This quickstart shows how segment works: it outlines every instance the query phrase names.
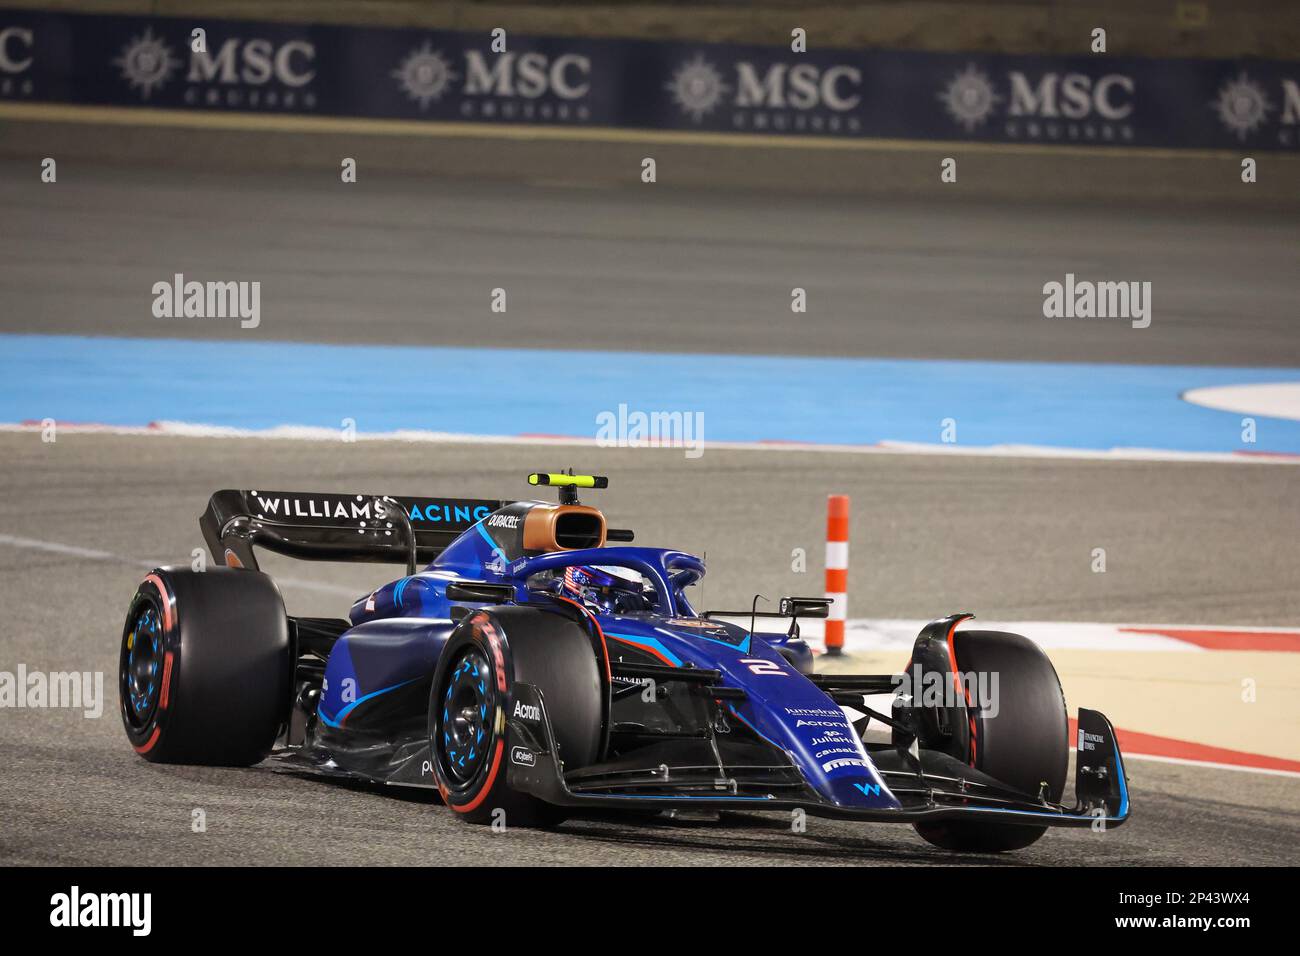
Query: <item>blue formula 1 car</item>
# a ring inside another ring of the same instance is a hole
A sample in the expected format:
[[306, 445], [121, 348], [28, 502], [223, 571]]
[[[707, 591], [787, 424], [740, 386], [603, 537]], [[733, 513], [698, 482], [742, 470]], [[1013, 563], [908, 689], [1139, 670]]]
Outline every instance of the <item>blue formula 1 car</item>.
[[[297, 770], [391, 784], [436, 787], [447, 806], [467, 821], [545, 827], [583, 809], [793, 810], [864, 821], [909, 823], [930, 843], [952, 850], [999, 851], [1026, 847], [1052, 826], [1116, 826], [1130, 812], [1125, 772], [1112, 727], [1100, 712], [1079, 710], [1074, 806], [1062, 806], [1070, 740], [1063, 694], [1051, 663], [1036, 645], [1014, 634], [958, 628], [968, 613], [936, 620], [921, 631], [903, 675], [818, 675], [797, 621], [828, 614], [825, 599], [783, 598], [778, 612], [696, 612], [686, 594], [706, 571], [700, 558], [680, 551], [630, 546], [632, 531], [608, 528], [602, 511], [579, 503], [576, 489], [606, 487], [604, 477], [535, 473], [532, 485], [558, 485], [559, 503], [228, 490], [215, 493], [199, 523], [218, 568], [158, 568], [144, 578], [129, 607], [120, 650], [120, 695], [124, 727], [134, 748], [148, 761], [246, 767], [264, 760]], [[356, 600], [347, 620], [288, 616], [273, 579], [258, 569], [254, 546], [305, 559], [407, 562], [407, 575]], [[788, 630], [760, 634], [754, 626], [776, 616], [790, 619]], [[872, 695], [893, 695], [887, 714], [869, 705]]]

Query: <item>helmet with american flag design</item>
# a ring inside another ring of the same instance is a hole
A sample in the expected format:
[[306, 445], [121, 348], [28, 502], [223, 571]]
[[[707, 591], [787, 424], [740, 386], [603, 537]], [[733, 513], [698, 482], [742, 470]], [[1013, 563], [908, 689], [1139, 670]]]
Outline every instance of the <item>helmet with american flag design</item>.
[[565, 594], [588, 606], [606, 611], [638, 609], [643, 600], [644, 586], [639, 574], [629, 569], [611, 566], [570, 566], [564, 571], [563, 588]]

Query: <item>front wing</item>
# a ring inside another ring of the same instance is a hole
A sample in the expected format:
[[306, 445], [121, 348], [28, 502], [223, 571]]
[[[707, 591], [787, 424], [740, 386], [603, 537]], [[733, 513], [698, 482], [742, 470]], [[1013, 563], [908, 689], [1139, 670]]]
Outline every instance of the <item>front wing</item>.
[[931, 751], [902, 752], [890, 747], [871, 753], [880, 775], [901, 805], [898, 809], [861, 808], [830, 803], [802, 781], [792, 763], [782, 763], [774, 747], [768, 760], [741, 767], [720, 767], [718, 763], [696, 760], [637, 769], [613, 769], [604, 775], [581, 772], [566, 775], [557, 759], [555, 743], [542, 692], [532, 684], [515, 684], [515, 699], [538, 707], [536, 721], [509, 720], [507, 740], [508, 782], [512, 788], [558, 806], [615, 809], [803, 810], [814, 815], [874, 822], [917, 822], [966, 819], [1039, 826], [1112, 828], [1125, 822], [1129, 814], [1128, 783], [1122, 758], [1110, 721], [1100, 712], [1080, 708], [1074, 806], [1066, 807], [1014, 789], [943, 754]]

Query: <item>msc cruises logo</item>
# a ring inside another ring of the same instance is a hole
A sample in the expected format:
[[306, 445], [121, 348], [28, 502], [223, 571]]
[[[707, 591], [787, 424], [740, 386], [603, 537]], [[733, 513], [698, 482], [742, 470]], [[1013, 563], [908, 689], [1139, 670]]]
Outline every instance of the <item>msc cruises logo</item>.
[[735, 60], [731, 78], [700, 53], [679, 64], [664, 87], [679, 110], [698, 125], [722, 105], [731, 108], [731, 126], [751, 131], [858, 132], [862, 126], [854, 112], [861, 102], [862, 72], [858, 67], [847, 64], [820, 65], [804, 62], [793, 64], [780, 61], [760, 65], [751, 60]]
[[698, 123], [704, 116], [713, 112], [731, 89], [716, 68], [700, 54], [693, 59], [680, 65], [664, 88], [671, 94], [678, 108]]
[[427, 109], [430, 103], [441, 99], [459, 75], [454, 72], [441, 50], [432, 49], [431, 43], [427, 41], [420, 48], [413, 50], [391, 74], [408, 98], [417, 103], [422, 111]]
[[166, 84], [182, 62], [174, 56], [172, 48], [161, 38], [154, 35], [151, 27], [147, 27], [144, 33], [133, 38], [123, 47], [119, 56], [112, 63], [120, 68], [122, 78], [134, 89], [139, 91], [142, 99], [148, 100], [154, 92]]
[[966, 129], [968, 133], [986, 122], [1003, 98], [996, 93], [992, 80], [973, 64], [968, 64], [964, 70], [956, 74], [945, 89], [938, 96], [952, 118]]
[[170, 84], [179, 67], [186, 66], [184, 99], [187, 104], [247, 109], [274, 108], [313, 108], [317, 100], [310, 87], [316, 76], [314, 43], [298, 37], [279, 42], [259, 37], [247, 38], [231, 37], [203, 49], [179, 48], [183, 53], [188, 49], [188, 60], [182, 59], [176, 49], [150, 27], [128, 40], [112, 63], [118, 67], [122, 79], [146, 101]]
[[588, 56], [570, 52], [552, 55], [538, 51], [487, 53], [477, 49], [464, 49], [458, 62], [428, 41], [413, 50], [389, 73], [401, 91], [423, 111], [450, 94], [459, 96], [457, 109], [461, 116], [504, 121], [584, 121], [591, 118], [587, 101], [591, 90], [592, 62]]
[[1293, 77], [1283, 76], [1263, 83], [1242, 70], [1221, 82], [1216, 95], [1207, 105], [1217, 118], [1224, 129], [1244, 144], [1262, 133], [1281, 147], [1294, 148], [1300, 145], [1300, 81]]
[[1269, 113], [1275, 109], [1262, 86], [1242, 71], [1238, 76], [1225, 82], [1219, 90], [1216, 98], [1211, 104], [1221, 123], [1241, 141], [1245, 141], [1248, 135], [1255, 133], [1267, 120]]
[[992, 76], [970, 62], [937, 92], [937, 98], [953, 121], [970, 134], [1001, 114], [1005, 134], [1011, 138], [1056, 141], [1130, 141], [1134, 134], [1128, 121], [1134, 109], [1135, 80], [1126, 74], [1112, 73], [1094, 76], [1085, 73], [1048, 71], [1037, 74], [1019, 70], [1008, 70], [1002, 88]]

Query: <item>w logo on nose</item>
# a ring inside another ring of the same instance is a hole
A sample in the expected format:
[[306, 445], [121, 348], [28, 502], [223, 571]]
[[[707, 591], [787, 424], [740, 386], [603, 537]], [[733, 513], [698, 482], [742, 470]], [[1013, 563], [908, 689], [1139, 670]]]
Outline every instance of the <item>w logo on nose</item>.
[[865, 796], [879, 796], [880, 792], [880, 786], [876, 784], [853, 783], [854, 787], [860, 790]]

